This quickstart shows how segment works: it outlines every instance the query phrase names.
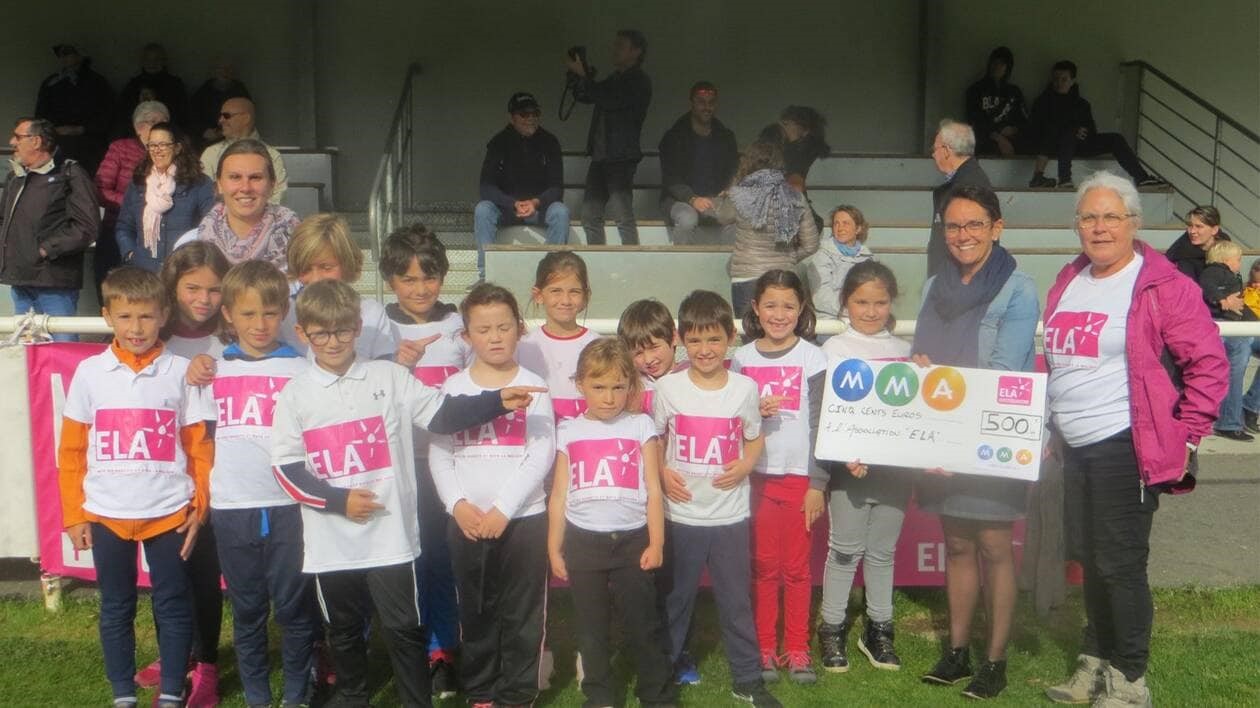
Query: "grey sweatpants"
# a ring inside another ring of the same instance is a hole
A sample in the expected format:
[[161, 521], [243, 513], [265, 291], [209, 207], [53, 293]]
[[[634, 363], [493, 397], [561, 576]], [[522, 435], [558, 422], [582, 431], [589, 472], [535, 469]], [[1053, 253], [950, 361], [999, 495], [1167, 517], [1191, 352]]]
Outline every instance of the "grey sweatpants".
[[894, 552], [905, 515], [905, 501], [899, 498], [889, 504], [876, 501], [862, 488], [847, 490], [835, 490], [830, 493], [829, 509], [830, 523], [829, 552], [826, 558], [821, 609], [822, 620], [829, 624], [841, 624], [845, 618], [851, 589], [859, 562], [863, 562], [864, 579], [868, 617], [874, 622], [884, 622], [893, 619], [893, 598]]

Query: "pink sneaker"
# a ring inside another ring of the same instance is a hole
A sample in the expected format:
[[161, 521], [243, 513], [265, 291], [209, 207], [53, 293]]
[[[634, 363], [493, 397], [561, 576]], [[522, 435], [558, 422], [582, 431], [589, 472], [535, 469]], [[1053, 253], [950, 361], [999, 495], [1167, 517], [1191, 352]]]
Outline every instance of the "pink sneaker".
[[786, 663], [790, 679], [794, 682], [800, 684], [814, 684], [817, 680], [817, 676], [811, 664], [811, 657], [807, 651], [794, 651], [786, 653]]
[[134, 680], [139, 688], [154, 688], [160, 685], [161, 671], [161, 665], [160, 660], [153, 662], [135, 674]]
[[217, 681], [218, 682], [217, 665], [203, 662], [196, 665], [191, 675], [190, 686], [187, 699], [185, 704], [186, 708], [215, 708], [218, 704]]

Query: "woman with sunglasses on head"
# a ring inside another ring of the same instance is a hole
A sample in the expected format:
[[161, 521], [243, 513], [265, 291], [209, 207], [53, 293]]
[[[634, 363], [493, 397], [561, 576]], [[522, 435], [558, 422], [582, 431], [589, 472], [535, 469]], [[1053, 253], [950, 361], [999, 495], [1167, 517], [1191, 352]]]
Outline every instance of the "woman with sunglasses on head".
[[179, 128], [168, 122], [158, 122], [148, 130], [145, 159], [136, 167], [119, 212], [115, 235], [122, 261], [156, 273], [181, 236], [198, 225], [214, 204], [214, 184], [201, 172], [198, 160], [189, 140]]

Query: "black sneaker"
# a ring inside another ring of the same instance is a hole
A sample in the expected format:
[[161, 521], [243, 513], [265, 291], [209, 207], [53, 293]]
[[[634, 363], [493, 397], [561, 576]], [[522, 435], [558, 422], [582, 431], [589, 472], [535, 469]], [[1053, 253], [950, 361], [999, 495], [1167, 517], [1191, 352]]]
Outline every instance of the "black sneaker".
[[1049, 178], [1041, 174], [1036, 174], [1030, 179], [1028, 187], [1033, 188], [1054, 188], [1057, 184], [1055, 179]]
[[443, 658], [439, 658], [430, 663], [429, 669], [430, 673], [431, 692], [433, 697], [443, 699], [455, 696], [459, 690], [457, 674], [455, 668], [452, 663]]
[[1244, 426], [1246, 430], [1252, 433], [1260, 434], [1260, 415], [1256, 412], [1244, 409], [1243, 414], [1244, 422]]
[[941, 657], [931, 671], [920, 678], [925, 683], [943, 685], [952, 685], [972, 677], [972, 672], [968, 647], [953, 648]]
[[1251, 442], [1255, 440], [1254, 436], [1242, 430], [1228, 430], [1230, 431], [1216, 429], [1213, 434], [1216, 436], [1240, 442]]
[[875, 668], [886, 670], [900, 670], [901, 662], [894, 650], [894, 625], [892, 621], [880, 622], [873, 622], [868, 618], [866, 622], [865, 631], [858, 641], [859, 648]]
[[968, 686], [963, 690], [962, 695], [969, 698], [980, 700], [994, 698], [1000, 694], [1007, 684], [1005, 674], [1006, 660], [993, 662], [989, 661], [982, 662], [975, 676]]
[[847, 618], [840, 624], [821, 623], [818, 629], [818, 636], [822, 666], [825, 671], [836, 673], [848, 672], [849, 668], [846, 645], [848, 633], [852, 626], [852, 621]]
[[765, 686], [764, 682], [757, 681], [752, 683], [740, 684], [734, 684], [732, 691], [732, 696], [742, 702], [749, 703], [758, 708], [782, 708], [782, 703], [769, 692]]

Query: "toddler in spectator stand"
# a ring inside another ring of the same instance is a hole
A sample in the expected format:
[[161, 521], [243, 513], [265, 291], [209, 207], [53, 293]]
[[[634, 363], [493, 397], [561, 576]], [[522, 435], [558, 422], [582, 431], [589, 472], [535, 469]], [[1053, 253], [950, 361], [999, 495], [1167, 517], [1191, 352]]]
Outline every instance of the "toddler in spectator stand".
[[548, 386], [557, 422], [581, 415], [585, 402], [576, 387], [573, 379], [579, 354], [587, 344], [600, 336], [577, 322], [589, 302], [591, 291], [585, 262], [572, 251], [550, 251], [537, 265], [535, 283], [531, 291], [532, 303], [544, 309], [545, 321], [543, 325], [521, 337], [517, 351], [517, 361], [525, 368], [543, 378]]
[[[744, 332], [752, 341], [735, 351], [731, 369], [751, 378], [757, 384], [765, 448], [755, 464], [751, 493], [753, 536], [753, 598], [763, 679], [768, 682], [778, 681], [778, 668], [787, 667], [791, 681], [804, 684], [814, 683], [817, 678], [810, 661], [809, 642], [812, 587], [810, 568], [811, 528], [824, 509], [821, 494], [807, 495], [813, 477], [821, 474], [812, 452], [817, 431], [827, 360], [821, 349], [813, 343], [815, 315], [803, 283], [794, 272], [775, 269], [762, 274], [755, 283], [751, 307], [743, 320]], [[784, 653], [778, 652], [779, 589], [782, 589]]]
[[367, 659], [364, 618], [377, 614], [389, 653], [396, 687], [403, 705], [431, 705], [427, 656], [427, 631], [420, 620], [415, 561], [421, 551], [412, 450], [414, 427], [448, 433], [491, 420], [530, 403], [536, 389], [518, 388], [482, 391], [480, 396], [444, 398], [393, 362], [358, 359], [354, 342], [361, 330], [359, 296], [348, 284], [331, 279], [307, 286], [297, 298], [297, 335], [314, 353], [314, 365], [293, 377], [281, 392], [274, 411], [271, 453], [273, 472], [284, 491], [301, 504], [304, 549], [303, 572], [314, 576], [315, 591], [328, 631], [328, 641], [337, 675], [335, 700], [346, 705], [367, 705]]
[[[385, 306], [399, 344], [396, 360], [427, 385], [440, 388], [448, 377], [469, 365], [472, 352], [461, 335], [464, 326], [457, 307], [438, 300], [449, 265], [444, 247], [435, 234], [421, 224], [399, 228], [384, 242], [378, 269], [399, 301]], [[415, 470], [417, 476], [421, 547], [425, 550], [417, 560], [416, 573], [422, 599], [420, 608], [423, 623], [429, 630], [429, 667], [433, 696], [441, 698], [451, 697], [457, 690], [455, 654], [459, 643], [458, 608], [446, 534], [448, 517], [437, 494], [428, 463], [429, 435], [417, 430], [414, 440]]]
[[659, 472], [661, 459], [660, 442], [651, 417], [639, 411], [641, 385], [629, 349], [617, 338], [602, 338], [588, 345], [579, 356], [575, 381], [587, 404], [583, 415], [559, 423], [554, 482], [549, 504], [548, 550], [554, 575], [569, 582], [575, 609], [577, 640], [583, 671], [581, 687], [589, 706], [612, 706], [620, 693], [612, 688], [610, 632], [612, 606], [618, 607], [638, 667], [636, 694], [643, 706], [674, 705], [677, 694], [653, 572], [663, 564], [664, 512]]
[[651, 415], [656, 381], [675, 370], [675, 357], [678, 340], [673, 316], [665, 305], [654, 299], [643, 299], [631, 303], [623, 312], [618, 323], [618, 336], [633, 354], [633, 362], [643, 384], [642, 410]]
[[1260, 319], [1260, 258], [1253, 262], [1249, 272], [1248, 281], [1244, 288], [1243, 293], [1244, 302], [1249, 309]]
[[[353, 285], [360, 277], [363, 265], [363, 253], [353, 241], [348, 224], [344, 219], [333, 214], [321, 213], [306, 218], [295, 228], [287, 249], [288, 273], [291, 278], [291, 298], [295, 299], [304, 287], [329, 278]], [[394, 358], [398, 347], [393, 328], [383, 306], [373, 298], [362, 298], [360, 302], [362, 331], [354, 341], [359, 360]], [[291, 307], [283, 329], [290, 332], [295, 324], [296, 309]], [[294, 347], [307, 354], [307, 345], [297, 341]]]
[[306, 358], [281, 340], [281, 328], [289, 303], [287, 277], [266, 261], [246, 261], [234, 266], [223, 280], [222, 314], [230, 343], [223, 351], [211, 389], [218, 413], [215, 436], [216, 458], [210, 477], [210, 504], [217, 533], [219, 562], [232, 606], [234, 647], [247, 705], [270, 705], [273, 699], [269, 680], [268, 617], [272, 608], [281, 632], [282, 706], [295, 707], [309, 702], [313, 638], [321, 629], [308, 577], [302, 573], [303, 535], [300, 507], [280, 486], [271, 469], [270, 447], [275, 400], [290, 379], [309, 368]]
[[652, 414], [658, 435], [668, 435], [662, 477], [667, 499], [666, 606], [671, 655], [679, 675], [696, 672], [683, 653], [702, 573], [707, 567], [719, 613], [723, 644], [732, 675], [734, 697], [761, 707], [781, 704], [764, 688], [750, 597], [751, 578], [748, 477], [764, 448], [757, 383], [742, 374], [729, 372], [724, 366], [725, 353], [737, 336], [731, 307], [721, 296], [710, 291], [693, 291], [679, 307], [679, 334], [691, 366], [658, 380]]
[[[544, 481], [555, 460], [555, 420], [549, 396], [539, 394], [525, 411], [516, 411], [454, 434], [433, 436], [429, 457], [430, 468], [443, 505], [454, 521], [449, 524], [448, 539], [458, 592], [461, 641], [459, 678], [470, 706], [529, 705], [538, 697], [548, 583]], [[470, 394], [506, 385], [540, 386], [543, 378], [517, 364], [514, 356], [523, 325], [515, 298], [505, 289], [488, 283], [475, 286], [461, 305], [465, 337], [475, 354], [471, 366], [447, 379], [442, 390], [448, 394]]]
[[[847, 638], [852, 625], [847, 613], [850, 594], [859, 563], [863, 566], [867, 620], [857, 646], [876, 669], [899, 670], [901, 663], [894, 650], [893, 599], [894, 554], [914, 480], [914, 472], [903, 468], [864, 465], [859, 459], [843, 463], [825, 463], [820, 475], [812, 473], [811, 506], [823, 501], [823, 487], [829, 490], [830, 537], [823, 584], [822, 621], [818, 630], [822, 668], [830, 672], [848, 671]], [[899, 289], [893, 272], [880, 262], [868, 261], [851, 268], [841, 290], [841, 304], [847, 315], [847, 329], [825, 341], [822, 350], [828, 357], [873, 361], [908, 360], [911, 343], [890, 334], [894, 321], [891, 311]]]
[[58, 453], [63, 523], [76, 551], [91, 550], [100, 594], [99, 632], [114, 708], [133, 708], [138, 702], [135, 674], [135, 619], [137, 595], [137, 543], [143, 544], [152, 586], [153, 611], [159, 628], [160, 691], [153, 705], [165, 708], [184, 706], [186, 673], [194, 629], [191, 591], [184, 565], [197, 542], [198, 530], [208, 512], [208, 479], [214, 456], [213, 407], [203, 392], [185, 383], [188, 360], [172, 353], [158, 338], [170, 312], [159, 276], [137, 267], [125, 266], [113, 270], [102, 283], [103, 316], [115, 334], [109, 348], [79, 363], [67, 393]]

